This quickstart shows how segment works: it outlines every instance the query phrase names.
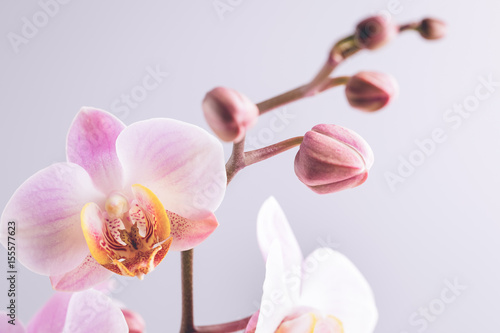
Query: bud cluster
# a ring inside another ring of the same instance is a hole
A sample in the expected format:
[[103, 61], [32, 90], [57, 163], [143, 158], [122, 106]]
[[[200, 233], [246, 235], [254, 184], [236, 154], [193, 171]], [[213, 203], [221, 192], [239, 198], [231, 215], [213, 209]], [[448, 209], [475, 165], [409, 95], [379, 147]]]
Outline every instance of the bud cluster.
[[302, 138], [289, 139], [277, 144], [251, 152], [244, 152], [244, 138], [247, 131], [257, 122], [258, 116], [275, 108], [302, 98], [308, 97], [340, 85], [345, 85], [345, 95], [348, 102], [353, 108], [368, 112], [378, 111], [388, 105], [398, 94], [398, 84], [391, 75], [370, 71], [363, 71], [349, 77], [329, 77], [335, 68], [347, 58], [362, 50], [377, 50], [393, 40], [399, 33], [409, 30], [417, 31], [423, 38], [430, 40], [440, 39], [445, 35], [446, 25], [440, 20], [429, 18], [410, 24], [398, 26], [381, 16], [373, 16], [362, 21], [357, 25], [353, 34], [339, 41], [332, 47], [326, 63], [313, 80], [308, 84], [257, 104], [253, 103], [243, 94], [230, 88], [218, 87], [207, 93], [202, 105], [205, 117], [209, 125], [221, 140], [234, 143], [233, 155], [226, 166], [229, 180], [240, 170], [246, 166], [273, 156], [294, 146], [300, 144], [300, 148], [295, 159], [295, 173], [302, 182], [314, 191], [321, 194], [335, 192], [360, 185], [367, 179], [368, 171], [373, 163], [373, 154], [367, 142], [360, 136], [351, 130], [335, 125], [317, 125]]

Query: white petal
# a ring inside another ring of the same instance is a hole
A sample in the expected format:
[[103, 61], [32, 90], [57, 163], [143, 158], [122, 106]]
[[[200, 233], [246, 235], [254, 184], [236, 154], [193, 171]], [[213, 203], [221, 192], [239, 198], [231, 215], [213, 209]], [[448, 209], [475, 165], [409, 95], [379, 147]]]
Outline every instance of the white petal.
[[304, 263], [304, 270], [301, 301], [302, 305], [319, 309], [326, 315], [331, 315], [339, 319], [342, 323], [346, 333], [372, 333], [378, 320], [378, 314], [373, 293], [367, 281], [353, 263], [343, 255], [328, 248], [320, 248], [313, 252]]
[[293, 308], [294, 304], [288, 292], [286, 277], [283, 262], [283, 254], [279, 242], [274, 242], [269, 249], [266, 265], [266, 275], [263, 287], [263, 293], [258, 320], [256, 333], [274, 333], [279, 326], [281, 322]]
[[303, 258], [301, 250], [292, 230], [282, 209], [274, 197], [270, 197], [263, 204], [259, 212], [257, 222], [257, 237], [260, 248], [265, 260], [266, 260], [271, 246], [275, 241], [279, 242], [283, 255], [283, 261], [285, 273], [287, 277], [290, 296], [297, 303], [300, 292], [301, 268]]

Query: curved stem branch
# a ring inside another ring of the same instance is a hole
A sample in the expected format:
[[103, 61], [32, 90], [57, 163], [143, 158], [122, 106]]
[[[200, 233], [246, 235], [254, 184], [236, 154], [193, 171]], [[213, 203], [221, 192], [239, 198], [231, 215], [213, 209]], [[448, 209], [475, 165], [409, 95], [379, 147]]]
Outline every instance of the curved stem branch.
[[411, 23], [402, 25], [399, 26], [399, 32], [402, 32], [410, 30], [418, 30], [419, 26], [420, 26], [419, 22], [415, 22]]
[[226, 165], [227, 184], [229, 184], [234, 177], [239, 171], [245, 167], [245, 157], [244, 152], [245, 138], [242, 139], [242, 140], [233, 144], [233, 148], [232, 153]]
[[267, 159], [290, 149], [301, 144], [303, 140], [303, 136], [299, 136], [297, 137], [291, 138], [275, 144], [259, 149], [247, 152], [246, 151], [244, 157], [245, 163], [245, 167]]
[[233, 151], [230, 158], [226, 164], [227, 184], [231, 183], [230, 182], [239, 171], [248, 166], [267, 159], [290, 149], [302, 143], [304, 137], [299, 136], [259, 149], [247, 152], [244, 152], [244, 139], [241, 141], [233, 145]]
[[[304, 85], [259, 103], [257, 105], [260, 115], [284, 105], [285, 105], [303, 98], [308, 97], [308, 85]], [[319, 93], [340, 85], [346, 84], [350, 76], [341, 76], [343, 77], [330, 78], [322, 79], [322, 86], [315, 93]]]
[[304, 97], [304, 91], [305, 85], [299, 87], [264, 101], [257, 104], [259, 110], [259, 114], [261, 115], [267, 112], [292, 102], [300, 99]]

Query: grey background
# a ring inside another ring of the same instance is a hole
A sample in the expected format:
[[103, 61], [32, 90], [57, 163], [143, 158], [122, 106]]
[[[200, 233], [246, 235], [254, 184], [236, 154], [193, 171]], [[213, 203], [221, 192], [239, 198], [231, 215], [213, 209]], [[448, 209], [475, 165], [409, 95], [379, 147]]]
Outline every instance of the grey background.
[[[447, 109], [473, 95], [482, 75], [500, 82], [499, 2], [492, 0], [460, 1], [400, 0], [395, 21], [402, 23], [430, 15], [446, 20], [451, 28], [445, 41], [425, 42], [414, 33], [404, 34], [383, 50], [361, 53], [340, 68], [338, 75], [348, 75], [364, 69], [392, 73], [401, 86], [399, 98], [381, 113], [367, 114], [349, 108], [341, 88], [288, 106], [287, 112], [296, 116], [280, 131], [268, 132], [274, 114], [264, 116], [250, 133], [262, 145], [302, 134], [317, 123], [335, 123], [355, 130], [367, 139], [375, 153], [375, 164], [365, 185], [353, 190], [318, 197], [295, 178], [293, 170], [293, 151], [242, 171], [231, 184], [217, 213], [221, 227], [195, 251], [196, 324], [218, 323], [249, 315], [257, 309], [265, 270], [255, 237], [255, 221], [260, 204], [271, 194], [282, 204], [305, 254], [327, 241], [348, 256], [367, 277], [376, 295], [380, 318], [376, 333], [416, 333], [420, 327], [410, 324], [409, 317], [421, 307], [436, 303], [446, 286], [445, 280], [457, 280], [468, 288], [428, 325], [427, 332], [496, 332], [498, 327], [500, 270], [498, 266], [500, 221], [498, 168], [500, 160], [499, 87], [456, 130], [442, 119]], [[220, 19], [211, 1], [73, 1], [60, 6], [59, 11], [16, 54], [7, 37], [10, 32], [21, 34], [23, 16], [30, 18], [41, 9], [37, 1], [2, 0], [0, 15], [1, 118], [0, 143], [2, 152], [0, 206], [4, 207], [14, 190], [33, 173], [64, 158], [65, 137], [71, 121], [82, 105], [94, 106], [114, 112], [127, 124], [152, 117], [171, 117], [207, 128], [199, 105], [206, 91], [220, 85], [236, 88], [257, 102], [304, 83], [316, 73], [333, 42], [351, 32], [358, 20], [394, 5], [392, 0], [365, 1], [221, 0], [234, 8]], [[113, 296], [144, 316], [151, 332], [178, 331], [180, 319], [179, 253], [172, 252], [146, 280], [117, 278], [123, 287]], [[448, 138], [393, 192], [383, 176], [387, 172], [397, 172], [400, 155], [407, 158], [417, 147], [414, 141], [429, 138], [434, 128], [443, 128]], [[53, 292], [47, 278], [22, 269], [18, 286], [20, 318], [26, 323]], [[113, 108], [113, 102], [142, 82], [149, 66], [170, 73], [157, 88], [127, 113]], [[0, 278], [0, 307], [6, 305], [6, 283]], [[6, 250], [0, 248], [0, 268], [5, 272]], [[231, 146], [224, 145], [228, 157]]]

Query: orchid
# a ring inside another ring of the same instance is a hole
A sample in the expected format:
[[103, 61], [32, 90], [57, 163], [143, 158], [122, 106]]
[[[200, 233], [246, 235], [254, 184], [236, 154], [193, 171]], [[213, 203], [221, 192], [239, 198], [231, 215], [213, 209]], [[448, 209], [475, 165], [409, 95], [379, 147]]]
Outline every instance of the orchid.
[[169, 249], [180, 251], [191, 249], [211, 234], [218, 225], [213, 212], [219, 205], [225, 192], [226, 178], [222, 146], [218, 140], [199, 127], [171, 119], [152, 119], [135, 123], [127, 127], [112, 114], [97, 109], [83, 108], [77, 115], [69, 131], [67, 139], [67, 162], [54, 164], [38, 172], [21, 185], [7, 204], [0, 221], [0, 242], [7, 247], [7, 224], [15, 222], [19, 262], [35, 272], [50, 277], [53, 287], [58, 290], [76, 291], [86, 289], [108, 278], [113, 272], [121, 275], [142, 277], [153, 270], [165, 256]]
[[[263, 204], [257, 219], [257, 239], [267, 267], [260, 309], [245, 318], [225, 323], [195, 326], [193, 288], [194, 248], [208, 237], [219, 225], [214, 213], [221, 203], [227, 186], [242, 169], [298, 147], [293, 166], [297, 178], [316, 193], [325, 195], [359, 186], [367, 180], [374, 156], [369, 144], [353, 130], [333, 124], [319, 124], [301, 136], [291, 137], [258, 149], [248, 150], [245, 138], [260, 116], [293, 102], [314, 96], [340, 86], [345, 86], [345, 98], [352, 107], [369, 112], [379, 111], [393, 100], [398, 90], [397, 82], [388, 74], [366, 71], [348, 76], [332, 76], [338, 67], [357, 53], [381, 48], [405, 31], [417, 31], [423, 38], [434, 40], [445, 36], [445, 22], [430, 18], [398, 26], [380, 15], [362, 20], [352, 33], [334, 43], [323, 65], [312, 79], [304, 84], [255, 104], [246, 94], [229, 87], [216, 87], [206, 94], [201, 106], [207, 123], [220, 140], [232, 143], [232, 152], [226, 164], [221, 142], [199, 127], [171, 119], [161, 118], [140, 121], [127, 126], [107, 111], [85, 107], [77, 114], [68, 132], [66, 148], [67, 161], [54, 164], [36, 173], [18, 188], [7, 204], [0, 218], [0, 242], [8, 251], [10, 313], [2, 313], [12, 321], [0, 321], [0, 331], [10, 333], [124, 332], [141, 333], [145, 330], [144, 320], [132, 311], [121, 309], [100, 291], [91, 289], [115, 274], [142, 279], [156, 268], [170, 250], [181, 251], [182, 311], [180, 333], [226, 333], [244, 330], [249, 333], [373, 333], [378, 319], [378, 313], [371, 287], [353, 263], [341, 253], [325, 247], [315, 250], [305, 259], [285, 215], [273, 196]], [[26, 328], [16, 318], [16, 260], [35, 273], [48, 276], [54, 289], [73, 293], [56, 293], [43, 309], [38, 312]], [[281, 131], [271, 119], [269, 131]]]
[[328, 248], [318, 248], [304, 260], [300, 248], [283, 212], [275, 199], [271, 197], [263, 205], [259, 213], [257, 225], [257, 236], [260, 248], [266, 261], [266, 274], [260, 311], [256, 312], [248, 324], [246, 332], [267, 333], [277, 332], [284, 333], [320, 332], [325, 333], [369, 333], [373, 332], [378, 316], [373, 294], [366, 280], [352, 262], [343, 255]]
[[[91, 289], [85, 291], [74, 293], [57, 292], [35, 315], [28, 324], [26, 328], [19, 320], [10, 320], [8, 316], [5, 312], [0, 311], [1, 317], [7, 317], [7, 320], [0, 320], [0, 332], [5, 333], [82, 333], [90, 332], [97, 333], [128, 333], [132, 331], [132, 326], [129, 326], [126, 313], [130, 316], [131, 311], [127, 310], [121, 310], [111, 299], [101, 292]], [[140, 316], [134, 313], [135, 318]]]

